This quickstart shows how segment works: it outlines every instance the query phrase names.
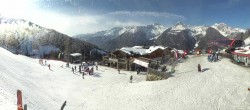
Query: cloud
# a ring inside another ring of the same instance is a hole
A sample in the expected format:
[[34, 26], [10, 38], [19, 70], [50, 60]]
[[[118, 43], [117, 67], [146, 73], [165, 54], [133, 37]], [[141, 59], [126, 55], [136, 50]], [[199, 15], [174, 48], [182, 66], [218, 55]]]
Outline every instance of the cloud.
[[96, 15], [89, 14], [85, 15], [74, 15], [74, 16], [63, 13], [53, 12], [44, 11], [40, 11], [39, 13], [34, 14], [28, 18], [26, 19], [30, 20], [35, 23], [48, 28], [57, 30], [57, 31], [70, 35], [70, 36], [78, 34], [87, 33], [91, 33], [109, 29], [120, 26], [120, 27], [131, 26], [137, 26], [146, 25], [154, 23], [159, 23], [165, 25], [173, 25], [171, 24], [187, 19], [183, 16], [169, 13], [149, 12], [143, 12], [137, 11], [133, 12], [125, 11], [119, 11]]
[[115, 11], [117, 12], [112, 12], [107, 14], [107, 15], [120, 16], [130, 16], [145, 17], [158, 17], [167, 18], [178, 19], [182, 19], [182, 20], [186, 19], [184, 16], [170, 13], [162, 12], [154, 12], [138, 11]]
[[[135, 11], [118, 11], [110, 12], [99, 14], [88, 13], [80, 14], [73, 15], [68, 13], [44, 9], [37, 6], [37, 0], [22, 0], [24, 1], [16, 0], [0, 0], [0, 12], [3, 16], [13, 18], [22, 18], [30, 21], [34, 23], [47, 28], [54, 29], [60, 32], [71, 36], [73, 35], [85, 33], [91, 33], [103, 30], [105, 30], [120, 26], [123, 27], [127, 26], [131, 26], [146, 25], [154, 23], [160, 23], [164, 25], [176, 23], [178, 21], [182, 21], [186, 19], [184, 16], [165, 12], [157, 12]], [[65, 0], [65, 2], [73, 3], [77, 2], [74, 0]], [[83, 12], [89, 12], [92, 10], [86, 10]], [[47, 0], [50, 1], [52, 0]]]

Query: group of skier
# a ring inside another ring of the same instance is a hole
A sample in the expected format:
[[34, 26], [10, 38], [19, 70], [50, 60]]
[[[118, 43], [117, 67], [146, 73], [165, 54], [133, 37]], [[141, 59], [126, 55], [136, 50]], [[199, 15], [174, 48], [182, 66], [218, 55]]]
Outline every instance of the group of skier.
[[219, 53], [217, 52], [213, 52], [213, 53], [208, 55], [208, 61], [211, 62], [215, 62], [219, 60]]
[[[43, 59], [39, 59], [39, 64], [41, 64], [41, 65], [47, 65], [47, 61], [46, 60], [45, 61], [43, 61]], [[43, 62], [44, 62], [44, 63]]]
[[[43, 59], [39, 59], [39, 64], [43, 65], [43, 66], [48, 66], [49, 69], [51, 70], [51, 65], [49, 64], [47, 65], [47, 61], [45, 60], [45, 61], [43, 61]], [[44, 63], [43, 63], [44, 62]]]

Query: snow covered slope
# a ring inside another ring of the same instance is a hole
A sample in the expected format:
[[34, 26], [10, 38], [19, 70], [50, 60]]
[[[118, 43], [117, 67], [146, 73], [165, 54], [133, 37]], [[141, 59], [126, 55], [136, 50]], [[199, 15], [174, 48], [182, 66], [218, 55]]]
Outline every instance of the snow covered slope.
[[[250, 87], [250, 79], [249, 68], [241, 67], [232, 63], [228, 59], [224, 58], [219, 62], [211, 63], [207, 61], [207, 56], [190, 56], [190, 59], [177, 65], [176, 70], [172, 77], [166, 80], [149, 82], [143, 81], [146, 77], [143, 75], [137, 75], [135, 72], [123, 71], [118, 75], [117, 70], [107, 67], [99, 66], [99, 70], [95, 70], [93, 76], [86, 75], [84, 80], [79, 73], [73, 74], [70, 68], [61, 68], [60, 66], [66, 64], [62, 62], [49, 60], [47, 64], [51, 64], [51, 71], [48, 67], [38, 64], [38, 59], [33, 59], [19, 55], [15, 55], [1, 48], [0, 49], [0, 69], [0, 108], [3, 110], [12, 110], [16, 109], [16, 90], [19, 89], [23, 92], [23, 103], [28, 105], [28, 110], [58, 110], [66, 99], [67, 102], [64, 110], [147, 110], [214, 110], [218, 109], [223, 110], [250, 110], [250, 94], [247, 88]], [[204, 72], [198, 74], [196, 66], [199, 62]], [[133, 75], [133, 83], [128, 82], [130, 75]]]

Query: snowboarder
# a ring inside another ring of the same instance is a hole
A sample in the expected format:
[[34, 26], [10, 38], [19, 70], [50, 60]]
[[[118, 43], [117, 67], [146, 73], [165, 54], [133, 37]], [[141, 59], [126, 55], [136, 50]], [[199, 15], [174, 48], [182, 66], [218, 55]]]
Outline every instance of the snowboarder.
[[131, 74], [130, 79], [130, 83], [132, 83], [133, 77]]
[[198, 67], [198, 72], [201, 72], [201, 65], [199, 63], [197, 67]]

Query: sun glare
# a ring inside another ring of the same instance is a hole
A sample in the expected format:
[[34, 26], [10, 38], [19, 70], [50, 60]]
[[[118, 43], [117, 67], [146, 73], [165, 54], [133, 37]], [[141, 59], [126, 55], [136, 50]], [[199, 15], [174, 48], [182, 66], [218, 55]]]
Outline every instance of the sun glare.
[[31, 14], [32, 11], [35, 7], [34, 1], [36, 0], [0, 0], [0, 14], [6, 17], [18, 18], [22, 18], [27, 16]]

